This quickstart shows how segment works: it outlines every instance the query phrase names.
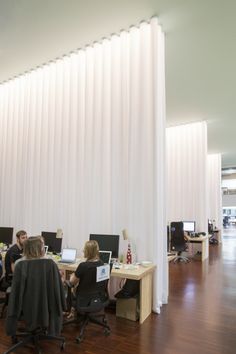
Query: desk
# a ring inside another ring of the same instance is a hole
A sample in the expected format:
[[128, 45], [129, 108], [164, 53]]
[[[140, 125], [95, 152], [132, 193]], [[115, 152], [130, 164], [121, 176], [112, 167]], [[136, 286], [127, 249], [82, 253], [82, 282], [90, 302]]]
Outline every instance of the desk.
[[209, 250], [208, 235], [206, 235], [204, 236], [194, 237], [186, 236], [189, 243], [200, 243], [201, 245], [201, 261], [203, 261], [208, 258]]
[[[147, 267], [144, 267], [140, 265], [133, 269], [125, 269], [125, 265], [118, 269], [112, 269], [111, 276], [115, 277], [138, 280], [140, 281], [140, 313], [139, 324], [143, 323], [147, 317], [151, 314], [152, 310], [153, 290], [153, 273], [156, 267], [155, 265], [151, 265]], [[69, 264], [57, 263], [59, 268], [70, 272], [74, 272], [79, 264], [82, 260], [77, 260], [76, 264]]]

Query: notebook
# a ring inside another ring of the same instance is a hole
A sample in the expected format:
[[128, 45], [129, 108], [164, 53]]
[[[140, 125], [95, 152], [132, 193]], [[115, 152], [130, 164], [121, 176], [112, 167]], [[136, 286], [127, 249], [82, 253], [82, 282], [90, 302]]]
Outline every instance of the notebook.
[[101, 262], [102, 260], [104, 264], [110, 264], [111, 259], [112, 251], [101, 251], [103, 250], [99, 251], [99, 255]]
[[75, 263], [76, 261], [76, 249], [74, 249], [64, 248], [62, 251], [61, 259], [58, 261], [61, 263]]

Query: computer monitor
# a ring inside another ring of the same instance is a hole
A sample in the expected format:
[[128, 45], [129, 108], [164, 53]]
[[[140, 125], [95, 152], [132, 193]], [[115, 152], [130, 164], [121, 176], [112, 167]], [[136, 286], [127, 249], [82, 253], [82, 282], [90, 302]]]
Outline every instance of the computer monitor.
[[183, 221], [183, 227], [184, 231], [192, 233], [193, 232], [195, 232], [195, 221]]
[[112, 258], [118, 258], [119, 256], [119, 235], [115, 235], [99, 234], [90, 234], [90, 240], [94, 240], [98, 242], [99, 248], [100, 250], [107, 251], [111, 251], [112, 253]]
[[13, 240], [13, 229], [14, 231], [13, 227], [0, 227], [0, 242], [4, 243], [4, 244], [8, 245], [12, 244]]
[[61, 251], [62, 242], [62, 238], [56, 238], [57, 233], [55, 232], [47, 232], [43, 231], [41, 234], [44, 239], [45, 245], [48, 246], [48, 251], [51, 252], [56, 253], [60, 253]]

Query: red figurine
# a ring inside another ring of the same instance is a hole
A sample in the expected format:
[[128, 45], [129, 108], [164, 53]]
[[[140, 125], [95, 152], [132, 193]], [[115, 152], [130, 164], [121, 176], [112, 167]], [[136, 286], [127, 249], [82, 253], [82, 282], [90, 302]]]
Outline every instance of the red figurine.
[[132, 260], [131, 247], [130, 243], [128, 243], [127, 257], [126, 262], [128, 264], [132, 264]]

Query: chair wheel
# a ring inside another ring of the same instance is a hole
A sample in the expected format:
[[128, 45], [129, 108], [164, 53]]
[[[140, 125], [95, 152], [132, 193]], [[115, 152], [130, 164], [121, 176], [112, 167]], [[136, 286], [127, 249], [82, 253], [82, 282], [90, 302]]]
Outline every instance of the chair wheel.
[[110, 335], [110, 329], [106, 328], [104, 330], [105, 337], [106, 336]]
[[83, 336], [78, 336], [76, 339], [76, 343], [80, 344], [83, 340]]
[[63, 350], [65, 349], [65, 346], [66, 344], [64, 340], [61, 345], [60, 349]]

